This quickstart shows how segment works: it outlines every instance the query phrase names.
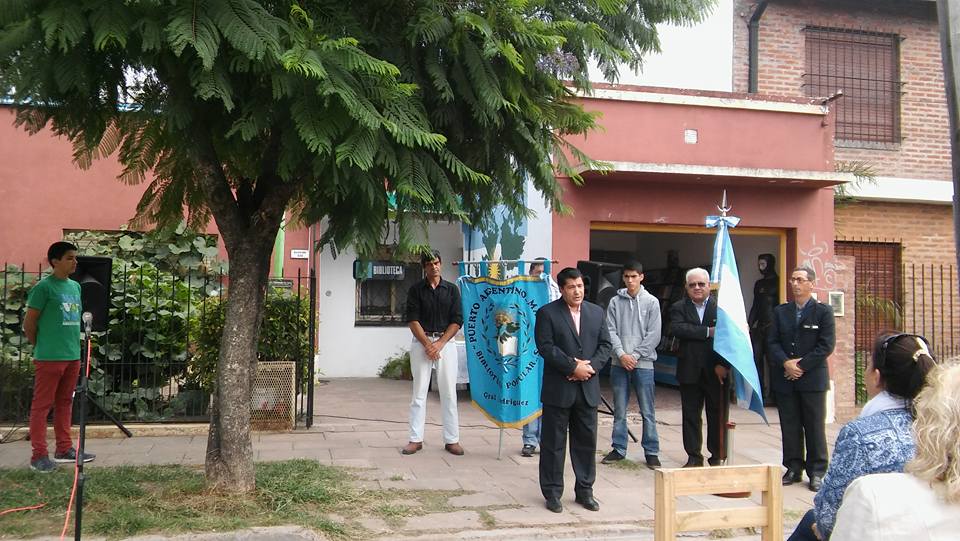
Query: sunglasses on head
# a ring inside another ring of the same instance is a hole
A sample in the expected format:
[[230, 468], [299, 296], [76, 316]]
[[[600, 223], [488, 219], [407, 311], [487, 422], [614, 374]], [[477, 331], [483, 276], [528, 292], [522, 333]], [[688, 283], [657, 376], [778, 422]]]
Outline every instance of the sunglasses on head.
[[929, 350], [929, 344], [924, 337], [915, 334], [905, 333], [897, 333], [887, 336], [880, 345], [878, 352], [874, 359], [874, 369], [879, 369], [885, 366], [887, 352], [890, 346], [903, 337], [911, 337], [917, 342], [920, 347], [913, 355], [913, 360], [915, 363], [921, 354], [925, 354], [930, 355]]
[[691, 282], [687, 284], [687, 287], [694, 288], [705, 288], [708, 284], [705, 282], [700, 281], [702, 282]]

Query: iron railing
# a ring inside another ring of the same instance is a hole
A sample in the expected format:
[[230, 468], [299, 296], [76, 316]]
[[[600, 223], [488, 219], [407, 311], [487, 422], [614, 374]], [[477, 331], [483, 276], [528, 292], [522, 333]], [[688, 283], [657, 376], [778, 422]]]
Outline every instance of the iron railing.
[[[90, 387], [93, 400], [124, 422], [195, 422], [208, 420], [209, 395], [195, 364], [200, 326], [226, 297], [227, 279], [222, 273], [209, 275], [199, 280], [190, 275], [184, 277], [142, 268], [123, 269], [122, 276], [132, 278], [113, 281], [111, 294], [112, 306], [108, 331], [94, 334]], [[21, 331], [28, 290], [44, 275], [44, 270], [28, 271], [22, 267], [6, 265], [0, 275], [0, 423], [15, 426], [27, 423], [33, 384], [32, 348]], [[315, 299], [315, 276], [298, 272], [296, 276], [271, 281], [267, 299], [282, 294], [298, 311], [309, 315], [292, 319], [296, 355], [296, 424], [312, 425], [312, 380], [314, 373]], [[91, 422], [105, 421], [104, 417], [95, 406], [90, 413]]]
[[869, 361], [876, 336], [887, 331], [908, 332], [924, 336], [931, 345], [934, 357], [938, 359], [950, 358], [960, 354], [957, 338], [960, 334], [960, 301], [956, 289], [957, 280], [956, 267], [951, 264], [904, 262], [901, 241], [882, 239], [837, 239], [834, 249], [838, 255], [855, 257], [855, 360], [858, 404], [864, 403], [866, 399], [862, 373]]

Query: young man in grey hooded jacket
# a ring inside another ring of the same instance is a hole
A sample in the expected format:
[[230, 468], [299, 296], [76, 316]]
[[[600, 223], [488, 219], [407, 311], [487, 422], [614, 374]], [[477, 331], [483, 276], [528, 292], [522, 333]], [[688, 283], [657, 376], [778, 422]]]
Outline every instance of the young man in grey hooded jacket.
[[654, 395], [654, 363], [657, 358], [656, 348], [661, 339], [661, 314], [659, 301], [641, 285], [644, 278], [642, 266], [639, 262], [630, 262], [623, 266], [623, 281], [627, 287], [619, 290], [616, 296], [612, 298], [607, 308], [606, 321], [613, 347], [611, 370], [611, 384], [614, 401], [614, 422], [612, 436], [612, 449], [601, 462], [607, 464], [627, 458], [627, 431], [626, 415], [631, 387], [636, 394], [643, 422], [641, 442], [647, 466], [652, 469], [659, 467], [659, 440], [656, 425]]

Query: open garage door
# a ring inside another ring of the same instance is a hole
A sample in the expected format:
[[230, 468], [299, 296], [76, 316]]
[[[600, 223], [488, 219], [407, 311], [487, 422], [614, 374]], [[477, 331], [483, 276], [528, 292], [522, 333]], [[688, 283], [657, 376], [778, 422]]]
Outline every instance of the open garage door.
[[[640, 261], [644, 269], [644, 287], [660, 301], [663, 326], [663, 334], [656, 364], [656, 378], [658, 382], [676, 385], [676, 346], [669, 333], [669, 305], [684, 297], [684, 281], [686, 270], [695, 267], [710, 269], [715, 231], [704, 227], [682, 226], [663, 226], [640, 224], [591, 224], [590, 243], [590, 261], [620, 266], [630, 260]], [[785, 276], [786, 232], [779, 229], [738, 228], [731, 232], [748, 317], [754, 300], [754, 284], [763, 276], [758, 267], [758, 255], [771, 253], [776, 259], [778, 294], [777, 302], [786, 302]], [[612, 291], [597, 291], [599, 297], [609, 299]], [[621, 283], [610, 282], [612, 287], [623, 287]], [[763, 380], [765, 370], [760, 366]]]

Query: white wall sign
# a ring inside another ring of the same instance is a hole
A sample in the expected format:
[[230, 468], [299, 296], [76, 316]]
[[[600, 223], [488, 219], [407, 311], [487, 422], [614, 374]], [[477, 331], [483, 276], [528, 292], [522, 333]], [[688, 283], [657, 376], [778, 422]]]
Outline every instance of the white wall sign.
[[309, 250], [305, 249], [291, 249], [290, 254], [290, 259], [309, 259]]

